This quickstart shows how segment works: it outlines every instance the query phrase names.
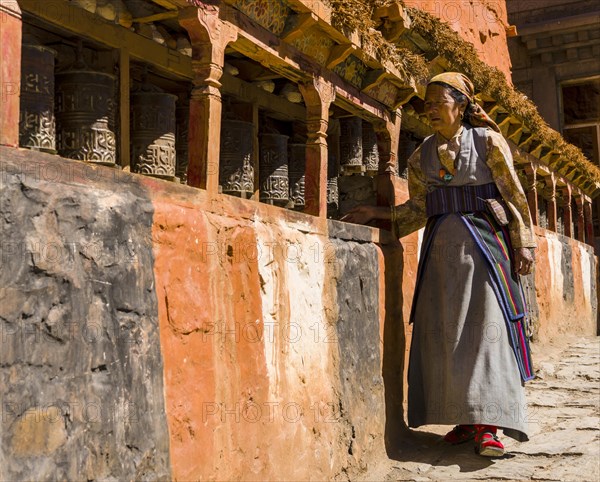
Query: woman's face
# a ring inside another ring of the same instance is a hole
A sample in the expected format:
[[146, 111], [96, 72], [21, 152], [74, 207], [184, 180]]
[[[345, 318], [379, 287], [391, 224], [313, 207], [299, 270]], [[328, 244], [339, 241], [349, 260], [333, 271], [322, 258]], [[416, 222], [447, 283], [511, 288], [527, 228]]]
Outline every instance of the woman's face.
[[458, 103], [450, 94], [450, 90], [438, 84], [430, 84], [427, 88], [425, 98], [425, 113], [433, 129], [447, 138], [452, 137], [459, 127], [461, 122], [460, 116], [466, 106]]

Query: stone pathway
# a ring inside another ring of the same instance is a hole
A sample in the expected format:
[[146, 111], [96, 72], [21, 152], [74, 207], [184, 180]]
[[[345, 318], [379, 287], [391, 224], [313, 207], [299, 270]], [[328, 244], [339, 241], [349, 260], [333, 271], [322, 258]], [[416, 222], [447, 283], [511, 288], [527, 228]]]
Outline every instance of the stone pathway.
[[529, 480], [544, 481], [600, 481], [600, 337], [591, 337], [582, 339], [563, 339], [560, 346], [553, 345], [533, 346], [533, 355], [537, 373], [536, 379], [527, 384], [528, 404], [527, 414], [530, 425], [530, 442], [520, 443], [502, 436], [507, 452], [503, 458], [489, 459], [475, 455], [472, 443], [449, 447], [440, 438], [449, 428], [444, 426], [432, 426], [412, 431], [396, 452], [356, 481], [397, 481], [492, 480], [515, 481]]

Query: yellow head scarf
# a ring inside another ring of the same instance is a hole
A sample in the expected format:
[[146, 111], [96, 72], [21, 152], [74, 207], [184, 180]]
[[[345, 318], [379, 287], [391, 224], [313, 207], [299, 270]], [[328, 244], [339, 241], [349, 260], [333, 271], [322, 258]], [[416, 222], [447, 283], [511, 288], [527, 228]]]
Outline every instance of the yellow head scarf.
[[471, 107], [470, 111], [464, 120], [474, 127], [489, 127], [497, 132], [500, 132], [498, 125], [490, 118], [481, 106], [477, 104], [474, 98], [474, 86], [470, 79], [462, 73], [454, 72], [446, 72], [437, 75], [430, 79], [428, 85], [433, 83], [446, 85], [451, 87], [463, 94], [467, 97], [470, 103]]

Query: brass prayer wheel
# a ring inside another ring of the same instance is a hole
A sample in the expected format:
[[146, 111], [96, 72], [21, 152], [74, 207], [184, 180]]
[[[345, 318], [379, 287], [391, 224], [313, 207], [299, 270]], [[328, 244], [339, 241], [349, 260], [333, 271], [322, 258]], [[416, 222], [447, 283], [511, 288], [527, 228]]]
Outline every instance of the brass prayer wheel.
[[369, 175], [377, 175], [379, 164], [379, 154], [377, 144], [377, 136], [373, 127], [369, 122], [363, 121], [362, 130], [362, 140], [363, 160], [366, 170]]
[[263, 133], [260, 137], [259, 162], [260, 196], [261, 201], [282, 206], [286, 205], [289, 200], [288, 154], [288, 136], [270, 133]]
[[294, 204], [294, 209], [302, 210], [305, 206], [305, 177], [306, 155], [306, 144], [293, 143], [289, 145], [289, 175], [290, 199]]
[[55, 80], [54, 67], [56, 51], [41, 45], [23, 43], [22, 48], [22, 66], [20, 100], [19, 131], [19, 146], [51, 153], [56, 153], [56, 130], [54, 109], [55, 95]]
[[180, 95], [177, 103], [176, 110], [176, 175], [182, 184], [187, 184], [187, 173], [189, 162], [189, 156], [188, 152], [189, 148], [188, 136], [189, 124], [189, 98], [187, 94], [183, 95]]
[[131, 92], [131, 168], [133, 172], [161, 178], [173, 179], [175, 175], [176, 161], [176, 146], [175, 142], [176, 128], [176, 104], [177, 96], [159, 91], [156, 87], [144, 83], [140, 91]]
[[109, 74], [91, 70], [80, 64], [80, 66], [56, 74], [56, 111], [57, 133], [57, 149], [59, 154], [64, 157], [113, 166], [116, 162], [116, 145], [114, 119], [115, 77]]
[[362, 119], [358, 117], [340, 118], [340, 163], [344, 171], [355, 172], [361, 172], [363, 164], [363, 151], [362, 134], [363, 128], [362, 123]]
[[254, 193], [254, 167], [252, 162], [254, 127], [253, 123], [235, 120], [223, 120], [221, 126], [220, 162], [219, 173], [219, 182], [223, 193], [248, 198]]

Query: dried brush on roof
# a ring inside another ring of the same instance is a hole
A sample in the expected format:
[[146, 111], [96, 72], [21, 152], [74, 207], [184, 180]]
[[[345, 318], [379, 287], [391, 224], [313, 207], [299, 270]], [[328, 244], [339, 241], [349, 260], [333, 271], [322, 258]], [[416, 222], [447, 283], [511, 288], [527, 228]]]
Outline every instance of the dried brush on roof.
[[394, 65], [409, 78], [421, 82], [425, 80], [429, 74], [426, 61], [423, 57], [405, 48], [399, 47], [387, 41], [379, 30], [375, 29], [375, 24], [372, 18], [375, 8], [391, 3], [391, 0], [325, 0], [332, 8], [332, 25], [343, 32], [348, 33], [355, 31], [359, 33], [362, 42], [366, 42], [373, 46], [379, 61], [389, 62]]

